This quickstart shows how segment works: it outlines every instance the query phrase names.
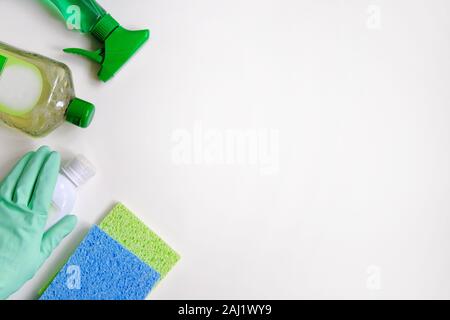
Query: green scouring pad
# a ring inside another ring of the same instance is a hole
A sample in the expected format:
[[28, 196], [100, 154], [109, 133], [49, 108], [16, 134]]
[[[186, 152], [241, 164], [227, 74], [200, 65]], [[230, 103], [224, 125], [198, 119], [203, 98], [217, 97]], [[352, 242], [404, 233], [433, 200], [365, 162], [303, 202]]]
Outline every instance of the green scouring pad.
[[105, 232], [155, 270], [161, 275], [162, 280], [167, 274], [179, 260], [180, 256], [128, 209], [123, 204], [119, 203], [112, 210], [100, 224], [99, 227]]

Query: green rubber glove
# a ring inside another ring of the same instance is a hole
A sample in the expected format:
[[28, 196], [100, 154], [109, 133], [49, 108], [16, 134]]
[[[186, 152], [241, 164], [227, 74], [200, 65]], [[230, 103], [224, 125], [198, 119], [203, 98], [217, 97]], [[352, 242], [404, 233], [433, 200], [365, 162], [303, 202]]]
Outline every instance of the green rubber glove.
[[52, 151], [47, 147], [42, 147], [38, 151], [29, 153], [24, 156], [0, 185], [0, 299], [6, 299], [31, 279], [56, 247], [75, 227], [77, 220], [75, 216], [67, 216], [60, 221], [47, 231], [45, 230], [48, 214], [60, 167], [60, 157], [58, 153]]

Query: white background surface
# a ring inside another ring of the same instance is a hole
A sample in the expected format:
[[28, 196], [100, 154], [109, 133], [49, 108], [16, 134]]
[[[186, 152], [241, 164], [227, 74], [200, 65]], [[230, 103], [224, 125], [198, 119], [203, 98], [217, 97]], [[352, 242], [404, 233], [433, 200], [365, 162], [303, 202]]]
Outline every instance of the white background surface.
[[[61, 53], [63, 47], [97, 48], [96, 42], [70, 31], [35, 0], [1, 0], [0, 40], [63, 61], [72, 68], [78, 95], [96, 103], [98, 112], [92, 127], [84, 131], [66, 124], [44, 140], [33, 140], [3, 126], [0, 131], [0, 175], [4, 175], [24, 152], [46, 143], [62, 153], [64, 159], [81, 152], [98, 166], [98, 176], [82, 190], [76, 210], [80, 220], [77, 231], [68, 238], [35, 278], [12, 298], [31, 298], [92, 224], [98, 222], [118, 200], [124, 202], [182, 255], [182, 260], [150, 297], [154, 299], [283, 298], [450, 298], [450, 89], [450, 2], [443, 0], [309, 0], [163, 0], [103, 0], [103, 5], [127, 28], [149, 27], [152, 31], [152, 41], [106, 86], [95, 79], [97, 67], [86, 60]], [[223, 135], [227, 132], [279, 132], [274, 155], [279, 161], [279, 170], [263, 175], [264, 157], [242, 164], [177, 164], [171, 155], [177, 146], [173, 135], [182, 130], [193, 134], [195, 126]], [[381, 10], [380, 29], [374, 22], [374, 11]]]

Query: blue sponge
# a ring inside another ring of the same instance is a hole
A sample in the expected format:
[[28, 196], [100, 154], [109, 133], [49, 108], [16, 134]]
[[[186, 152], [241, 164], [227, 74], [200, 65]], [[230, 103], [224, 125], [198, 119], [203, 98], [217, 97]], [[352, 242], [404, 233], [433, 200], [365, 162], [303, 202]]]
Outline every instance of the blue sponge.
[[41, 297], [40, 300], [144, 300], [160, 278], [160, 274], [134, 255], [95, 225]]

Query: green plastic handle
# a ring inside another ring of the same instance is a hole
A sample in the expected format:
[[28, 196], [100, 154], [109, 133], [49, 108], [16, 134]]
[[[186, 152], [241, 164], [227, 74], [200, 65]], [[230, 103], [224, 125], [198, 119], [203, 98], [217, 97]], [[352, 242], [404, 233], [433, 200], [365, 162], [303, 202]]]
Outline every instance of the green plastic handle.
[[68, 25], [84, 33], [91, 32], [94, 27], [99, 20], [107, 13], [95, 0], [46, 0], [55, 6], [63, 17]]

